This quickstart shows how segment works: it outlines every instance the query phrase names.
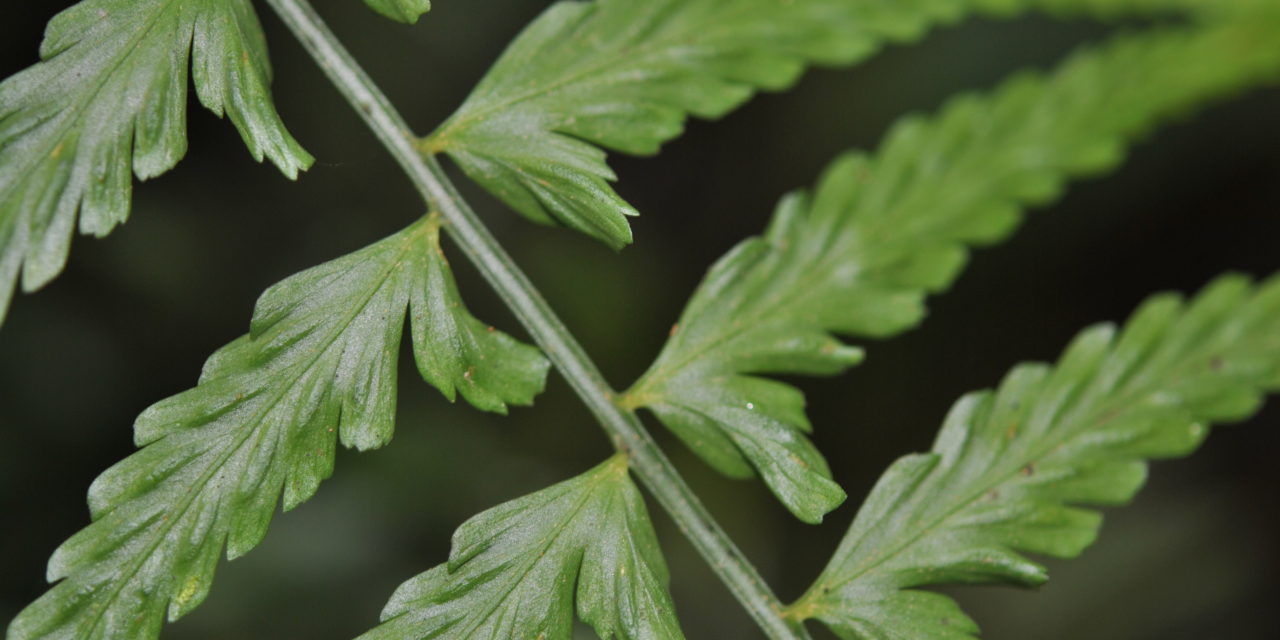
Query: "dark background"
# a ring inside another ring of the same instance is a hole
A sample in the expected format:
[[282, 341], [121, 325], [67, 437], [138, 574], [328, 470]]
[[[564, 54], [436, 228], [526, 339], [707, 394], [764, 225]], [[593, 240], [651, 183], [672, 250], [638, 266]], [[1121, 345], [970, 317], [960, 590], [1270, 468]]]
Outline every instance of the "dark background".
[[[360, 248], [416, 219], [423, 206], [385, 153], [269, 11], [263, 11], [277, 74], [275, 89], [284, 120], [319, 161], [295, 184], [250, 159], [233, 128], [192, 103], [189, 157], [175, 170], [136, 189], [132, 220], [103, 241], [77, 237], [66, 273], [39, 294], [17, 298], [0, 337], [0, 623], [43, 592], [45, 562], [57, 544], [88, 523], [84, 495], [93, 477], [132, 451], [130, 424], [147, 405], [193, 385], [204, 357], [246, 329], [254, 300], [265, 287], [292, 273]], [[1012, 242], [979, 252], [953, 291], [935, 300], [924, 328], [869, 348], [869, 361], [843, 377], [804, 381], [819, 444], [851, 498], [819, 528], [798, 523], [757, 483], [718, 478], [657, 426], [654, 431], [695, 488], [784, 599], [795, 598], [822, 566], [875, 477], [899, 454], [926, 449], [948, 405], [963, 392], [992, 385], [1018, 360], [1052, 358], [1080, 327], [1123, 317], [1150, 291], [1195, 289], [1225, 269], [1266, 275], [1280, 266], [1280, 91], [1270, 88], [1161, 130], [1111, 176], [1078, 183], [1059, 204], [1034, 212]], [[1050, 65], [1072, 47], [1108, 33], [1102, 24], [1029, 19], [1010, 22], [975, 21], [937, 31], [923, 45], [894, 47], [853, 70], [811, 72], [791, 93], [763, 95], [719, 123], [696, 122], [655, 159], [610, 158], [622, 179], [618, 189], [645, 214], [634, 222], [636, 244], [617, 254], [578, 234], [530, 225], [460, 179], [470, 199], [618, 388], [644, 370], [706, 266], [741, 238], [761, 230], [779, 194], [810, 183], [829, 159], [848, 147], [872, 148], [894, 118], [907, 111], [932, 111], [954, 91], [987, 89], [1015, 68]], [[381, 607], [399, 582], [444, 560], [452, 529], [474, 513], [581, 472], [609, 454], [607, 442], [563, 381], [555, 374], [536, 407], [501, 418], [444, 402], [402, 359], [400, 411], [395, 442], [377, 453], [339, 452], [336, 473], [307, 504], [277, 518], [264, 544], [241, 560], [222, 564], [210, 600], [164, 632], [166, 638], [350, 638], [375, 623]], [[1050, 563], [1054, 580], [1041, 590], [971, 589], [954, 591], [992, 639], [1275, 638], [1280, 413], [1274, 405], [1247, 424], [1219, 429], [1192, 459], [1155, 464], [1149, 487], [1132, 507], [1109, 511], [1100, 542], [1078, 560]], [[442, 2], [412, 29], [378, 18], [354, 0], [316, 3], [414, 126], [424, 134], [451, 112], [509, 39], [546, 4], [532, 1]], [[750, 621], [662, 513], [655, 512], [681, 617], [690, 638], [757, 638]], [[33, 63], [44, 21], [67, 3], [20, 0], [0, 18], [0, 77]], [[454, 250], [464, 296], [477, 315], [519, 336], [521, 329]]]

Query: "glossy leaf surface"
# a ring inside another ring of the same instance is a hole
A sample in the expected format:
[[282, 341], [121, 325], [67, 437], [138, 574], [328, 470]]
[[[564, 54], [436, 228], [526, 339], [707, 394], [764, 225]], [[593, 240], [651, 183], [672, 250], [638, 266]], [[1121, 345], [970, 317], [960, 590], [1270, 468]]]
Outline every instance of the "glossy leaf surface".
[[58, 14], [50, 21], [39, 53], [42, 61], [0, 83], [0, 317], [2, 321], [21, 271], [22, 289], [29, 292], [46, 284], [62, 271], [77, 222], [81, 233], [104, 236], [129, 216], [133, 175], [145, 180], [170, 170], [185, 154], [189, 68], [200, 102], [219, 116], [229, 116], [257, 160], [269, 159], [291, 178], [313, 161], [285, 129], [273, 104], [270, 89], [271, 68], [261, 28], [249, 0], [85, 0]]
[[506, 640], [512, 638], [570, 638], [575, 613], [605, 640], [654, 640], [683, 638], [667, 588], [668, 572], [641, 496], [628, 476], [626, 457], [619, 455], [582, 475], [486, 511], [463, 524], [455, 533], [449, 561], [400, 585], [383, 613], [384, 623], [362, 636], [361, 640], [465, 639], [470, 640]]
[[261, 541], [282, 495], [285, 511], [308, 499], [333, 470], [336, 441], [361, 450], [379, 447], [391, 439], [397, 393], [397, 359], [407, 310], [411, 320], [415, 356], [422, 376], [451, 399], [460, 394], [478, 408], [505, 413], [507, 403], [529, 404], [543, 386], [548, 364], [538, 351], [474, 319], [462, 305], [438, 243], [439, 221], [432, 215], [378, 244], [288, 278], [265, 292], [258, 303], [250, 333], [221, 349], [207, 361], [198, 386], [150, 407], [135, 422], [135, 441], [143, 448], [97, 477], [88, 496], [94, 522], [63, 544], [49, 561], [48, 579], [60, 582], [11, 622], [8, 640], [156, 638], [166, 611], [171, 621], [185, 614], [206, 598], [224, 544], [230, 559], [246, 553]]

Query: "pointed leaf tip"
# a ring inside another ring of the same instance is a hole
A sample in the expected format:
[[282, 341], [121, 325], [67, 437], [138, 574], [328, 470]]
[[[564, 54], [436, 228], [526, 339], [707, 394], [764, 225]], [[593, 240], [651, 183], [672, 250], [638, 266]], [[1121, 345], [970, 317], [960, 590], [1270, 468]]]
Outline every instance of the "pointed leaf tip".
[[431, 6], [430, 0], [364, 0], [366, 5], [378, 13], [392, 20], [406, 24], [416, 24], [419, 18], [430, 10]]

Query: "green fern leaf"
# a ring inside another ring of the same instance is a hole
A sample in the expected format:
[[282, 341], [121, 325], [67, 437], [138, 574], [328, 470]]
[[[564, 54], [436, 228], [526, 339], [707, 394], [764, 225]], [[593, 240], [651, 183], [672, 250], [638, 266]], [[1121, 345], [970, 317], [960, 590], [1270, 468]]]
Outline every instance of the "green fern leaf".
[[843, 498], [809, 439], [802, 392], [792, 386], [758, 377], [762, 373], [832, 375], [860, 361], [862, 351], [839, 342], [831, 333], [879, 337], [898, 334], [923, 320], [925, 295], [946, 289], [967, 262], [968, 246], [999, 241], [1019, 223], [1022, 208], [1056, 199], [1065, 178], [1107, 170], [1120, 160], [1125, 143], [1165, 117], [1280, 73], [1280, 43], [1275, 25], [1235, 24], [1209, 30], [1175, 30], [1121, 38], [1111, 45], [1078, 54], [1053, 75], [1021, 74], [988, 97], [966, 96], [952, 101], [935, 120], [908, 117], [894, 127], [877, 157], [849, 154], [831, 165], [811, 197], [800, 193], [784, 198], [765, 237], [746, 240], [715, 264], [695, 293], [654, 365], [620, 400], [627, 407], [647, 407], [710, 464], [730, 476], [749, 476], [754, 468], [788, 508], [804, 521], [816, 522]]
[[848, 0], [600, 0], [559, 2], [542, 14], [512, 43], [456, 113], [421, 144], [425, 153], [448, 153], [470, 177], [525, 216], [537, 222], [564, 224], [619, 248], [632, 241], [627, 217], [638, 213], [608, 185], [617, 178], [606, 163], [605, 149], [646, 156], [682, 132], [685, 117], [718, 118], [740, 105], [757, 90], [782, 90], [791, 85], [808, 64], [849, 65], [871, 56], [882, 44], [917, 40], [932, 26], [953, 22], [969, 12], [1008, 16], [1039, 8], [1060, 13], [1112, 16], [1190, 11], [1210, 15], [1238, 13], [1240, 6], [1261, 6], [1266, 0], [1237, 0], [1209, 3], [1196, 0], [929, 0], [909, 2], [852, 2]]
[[827, 568], [788, 615], [820, 619], [845, 639], [974, 638], [977, 628], [948, 597], [914, 588], [949, 583], [1008, 583], [1037, 586], [1047, 579], [1044, 567], [1025, 558], [1019, 551], [1064, 558], [1077, 556], [1096, 538], [1101, 514], [1077, 505], [1116, 505], [1130, 500], [1145, 480], [1147, 459], [1183, 456], [1194, 450], [1208, 433], [1207, 424], [1240, 420], [1256, 412], [1264, 392], [1280, 389], [1280, 276], [1256, 289], [1243, 277], [1225, 277], [1212, 284], [1188, 305], [1173, 295], [1157, 296], [1142, 306], [1119, 334], [1109, 324], [1082, 331], [1055, 366], [1028, 364], [1013, 368], [998, 390], [967, 394], [951, 410], [931, 453], [907, 456], [894, 463], [876, 485]]
[[511, 638], [570, 638], [575, 602], [578, 617], [594, 627], [601, 639], [654, 640], [683, 638], [667, 588], [668, 572], [641, 496], [627, 474], [627, 457], [619, 454], [587, 473], [486, 511], [463, 524], [455, 534], [449, 561], [401, 584], [383, 612], [383, 624], [361, 636], [361, 640], [457, 639], [478, 640], [507, 640]]
[[363, 450], [384, 445], [392, 435], [396, 394], [397, 358], [407, 308], [412, 321], [414, 350], [421, 374], [451, 399], [458, 393], [479, 408], [504, 412], [507, 403], [528, 404], [542, 387], [548, 364], [538, 351], [478, 322], [462, 305], [438, 243], [439, 221], [432, 215], [389, 238], [360, 251], [296, 275], [270, 288], [259, 301], [250, 334], [232, 342], [209, 358], [197, 387], [152, 406], [137, 419], [134, 436], [141, 450], [101, 474], [88, 494], [94, 523], [62, 544], [49, 563], [48, 579], [61, 581], [11, 622], [8, 640], [154, 638], [167, 608], [170, 621], [185, 614], [206, 598], [223, 544], [232, 559], [260, 543], [282, 493], [285, 511], [307, 499], [333, 470], [335, 441]]
[[415, 24], [420, 16], [428, 12], [431, 7], [430, 0], [365, 0], [366, 4], [375, 11], [388, 18], [407, 24]]
[[0, 83], [0, 321], [4, 317], [20, 271], [25, 292], [42, 287], [63, 269], [78, 215], [80, 232], [102, 237], [127, 218], [130, 209], [132, 173], [145, 180], [173, 167], [186, 152], [186, 116], [189, 64], [201, 103], [219, 115], [228, 114], [256, 159], [270, 158], [290, 179], [313, 161], [285, 129], [273, 105], [269, 87], [271, 71], [260, 25], [248, 0], [84, 0], [52, 18], [39, 54], [43, 61]]
[[867, 56], [886, 39], [905, 40], [918, 36], [928, 24], [957, 16], [962, 3], [957, 0], [921, 3], [850, 2], [846, 0], [598, 0], [594, 2], [559, 2], [541, 15], [509, 47], [457, 112], [423, 143], [424, 150], [448, 153], [472, 178], [521, 213], [538, 222], [565, 224], [618, 248], [632, 241], [626, 217], [637, 213], [607, 185], [615, 176], [605, 162], [603, 147], [632, 154], [650, 154], [681, 132], [687, 113], [704, 118], [719, 117], [746, 101], [756, 89], [780, 90], [790, 85], [808, 63], [845, 64]]

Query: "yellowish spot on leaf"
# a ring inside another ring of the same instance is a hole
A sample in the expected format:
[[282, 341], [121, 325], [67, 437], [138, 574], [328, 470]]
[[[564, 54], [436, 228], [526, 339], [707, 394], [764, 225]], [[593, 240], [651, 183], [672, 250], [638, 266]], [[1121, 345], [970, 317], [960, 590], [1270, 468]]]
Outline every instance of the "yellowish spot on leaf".
[[182, 589], [177, 595], [175, 599], [176, 605], [180, 608], [184, 607], [194, 598], [198, 591], [200, 583], [198, 576], [191, 576], [185, 583]]

